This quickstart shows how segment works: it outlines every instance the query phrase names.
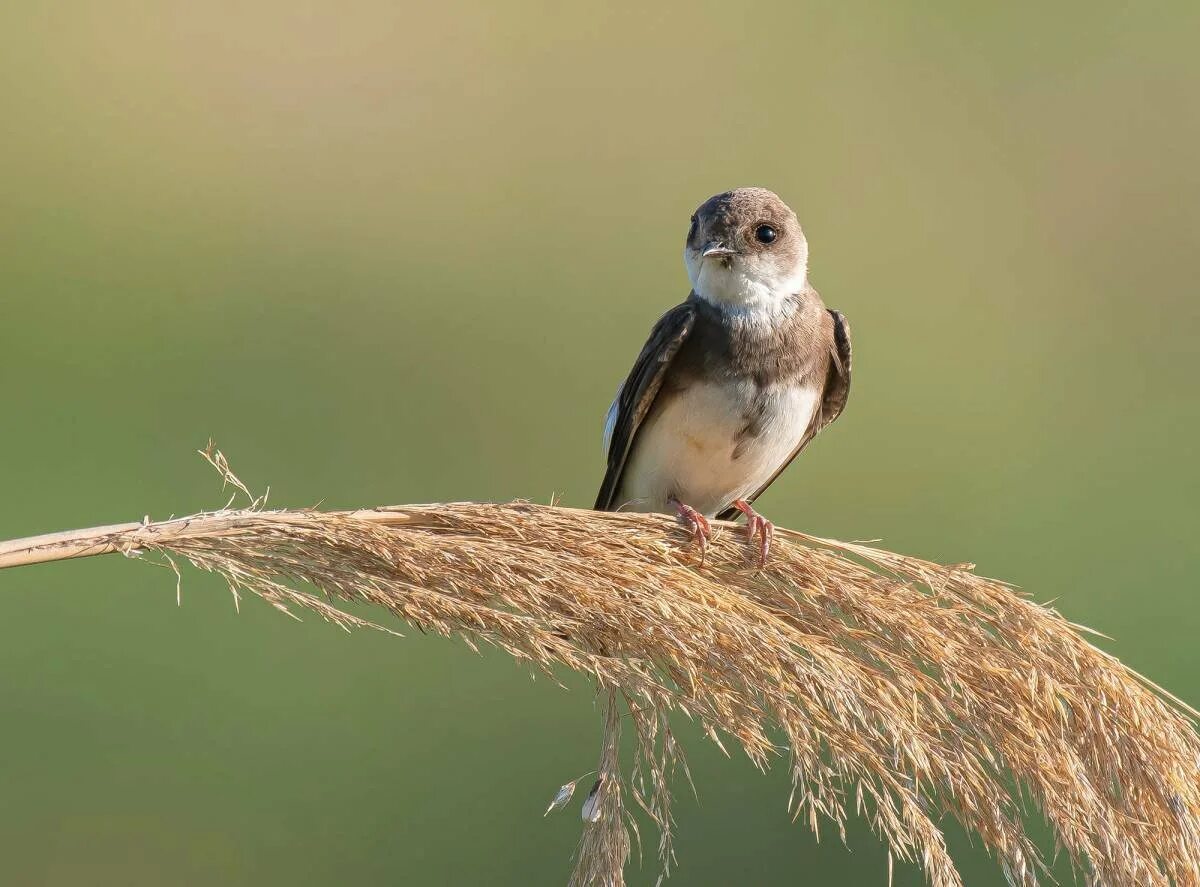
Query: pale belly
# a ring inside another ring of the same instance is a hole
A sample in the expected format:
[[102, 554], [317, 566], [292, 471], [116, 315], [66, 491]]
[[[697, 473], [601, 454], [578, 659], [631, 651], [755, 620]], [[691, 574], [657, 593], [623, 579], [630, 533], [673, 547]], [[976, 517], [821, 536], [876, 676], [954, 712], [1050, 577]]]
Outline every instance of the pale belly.
[[[695, 385], [674, 396], [642, 424], [624, 470], [622, 482], [615, 501], [620, 511], [670, 511], [672, 497], [711, 517], [738, 499], [751, 495], [767, 482], [792, 454], [809, 426], [820, 397], [816, 387], [778, 386], [758, 392], [749, 382], [723, 385]], [[763, 399], [754, 424], [756, 434], [746, 435], [748, 408], [757, 392]]]

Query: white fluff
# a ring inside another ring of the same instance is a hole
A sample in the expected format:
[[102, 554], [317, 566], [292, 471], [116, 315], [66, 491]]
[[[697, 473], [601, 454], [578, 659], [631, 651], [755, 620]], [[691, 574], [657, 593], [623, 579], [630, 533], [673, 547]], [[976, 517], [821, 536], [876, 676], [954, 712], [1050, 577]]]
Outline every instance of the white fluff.
[[619, 402], [624, 385], [624, 383], [618, 386], [617, 391], [605, 417], [603, 436], [603, 448], [605, 456], [608, 456], [611, 446], [612, 439], [619, 413]]

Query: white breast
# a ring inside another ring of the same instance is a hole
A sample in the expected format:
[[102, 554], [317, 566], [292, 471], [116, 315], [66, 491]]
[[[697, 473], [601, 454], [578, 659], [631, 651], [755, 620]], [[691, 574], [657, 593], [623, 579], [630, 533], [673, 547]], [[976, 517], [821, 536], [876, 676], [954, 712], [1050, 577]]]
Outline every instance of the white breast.
[[[670, 511], [669, 499], [674, 498], [710, 516], [759, 489], [791, 455], [809, 426], [821, 394], [815, 386], [781, 385], [762, 390], [747, 381], [724, 384], [697, 384], [669, 398], [640, 428], [615, 501], [625, 511]], [[747, 413], [756, 395], [765, 398], [756, 436], [740, 436], [747, 423]]]

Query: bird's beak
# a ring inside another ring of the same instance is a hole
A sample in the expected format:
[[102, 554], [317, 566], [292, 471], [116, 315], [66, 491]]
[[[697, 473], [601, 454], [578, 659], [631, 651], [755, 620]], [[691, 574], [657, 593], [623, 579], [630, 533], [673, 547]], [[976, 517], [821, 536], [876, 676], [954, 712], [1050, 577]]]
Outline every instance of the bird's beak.
[[726, 257], [734, 255], [735, 251], [729, 248], [723, 243], [718, 241], [714, 241], [705, 245], [702, 251], [702, 258], [717, 257]]

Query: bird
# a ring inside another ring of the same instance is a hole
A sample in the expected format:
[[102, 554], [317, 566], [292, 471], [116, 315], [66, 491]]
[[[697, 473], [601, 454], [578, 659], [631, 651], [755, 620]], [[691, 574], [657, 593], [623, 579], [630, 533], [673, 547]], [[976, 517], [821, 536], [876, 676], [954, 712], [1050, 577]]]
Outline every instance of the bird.
[[848, 321], [839, 311], [828, 309], [808, 279], [808, 243], [794, 211], [777, 194], [763, 187], [741, 187], [718, 194], [703, 202], [691, 217], [683, 255], [691, 287], [688, 297], [659, 318], [608, 410], [604, 428], [606, 470], [594, 506], [596, 510], [673, 513], [692, 534], [702, 562], [711, 536], [710, 518], [732, 519], [745, 514], [748, 542], [757, 545], [760, 566], [767, 562], [775, 526], [754, 509], [753, 503], [818, 433], [840, 416], [848, 399], [851, 374], [851, 342]]

